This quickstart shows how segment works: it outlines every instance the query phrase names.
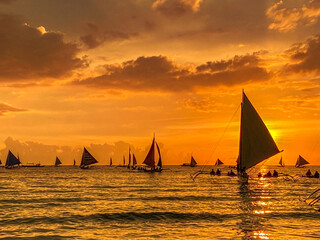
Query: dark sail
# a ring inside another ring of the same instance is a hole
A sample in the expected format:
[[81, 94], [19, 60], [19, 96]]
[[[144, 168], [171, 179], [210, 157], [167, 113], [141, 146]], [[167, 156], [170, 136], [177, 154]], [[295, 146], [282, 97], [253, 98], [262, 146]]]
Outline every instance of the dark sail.
[[128, 162], [128, 168], [130, 168], [131, 162], [131, 152], [129, 147], [129, 155], [128, 159], [129, 157]]
[[154, 147], [155, 143], [155, 138], [153, 138], [152, 144], [150, 149], [143, 163], [143, 164], [147, 164], [146, 165], [153, 168], [154, 166], [155, 168], [155, 150], [154, 152], [155, 145]]
[[133, 165], [134, 167], [137, 163], [135, 155], [133, 153]]
[[191, 167], [195, 167], [197, 164], [197, 163], [193, 157], [194, 156], [191, 156], [191, 160], [190, 165]]
[[112, 166], [112, 157], [110, 157], [110, 166]]
[[123, 156], [123, 165], [125, 165], [125, 156]]
[[57, 166], [61, 164], [62, 164], [59, 158], [57, 157], [56, 156], [55, 166]]
[[160, 151], [160, 149], [157, 143], [156, 144], [159, 156], [158, 164], [156, 165], [161, 168], [162, 168], [162, 161]]
[[215, 166], [223, 165], [224, 163], [219, 159], [218, 158], [215, 164]]
[[76, 161], [74, 159], [73, 165], [75, 166], [76, 165]]
[[10, 150], [9, 151], [7, 157], [6, 163], [5, 166], [13, 166], [19, 164], [21, 164], [20, 160], [14, 156]]
[[298, 167], [303, 166], [309, 164], [309, 162], [303, 158], [303, 157], [299, 155], [299, 157], [298, 158], [295, 166]]
[[277, 146], [267, 128], [259, 115], [243, 91], [242, 102], [241, 115], [240, 138], [239, 161], [238, 169], [241, 172], [250, 168], [262, 161], [280, 152]]
[[0, 164], [1, 166], [2, 162], [0, 159]]
[[85, 147], [83, 153], [82, 158], [80, 166], [81, 164], [81, 166], [86, 165], [90, 165], [96, 163], [98, 163], [98, 161], [90, 154], [86, 148]]

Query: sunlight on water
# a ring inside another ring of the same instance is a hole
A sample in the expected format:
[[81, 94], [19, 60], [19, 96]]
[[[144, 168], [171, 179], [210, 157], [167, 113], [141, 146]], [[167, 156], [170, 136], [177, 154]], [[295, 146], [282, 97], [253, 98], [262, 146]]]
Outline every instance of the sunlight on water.
[[[307, 239], [303, 237], [316, 239], [320, 238], [320, 214], [298, 200], [299, 195], [306, 196], [311, 190], [320, 186], [320, 179], [301, 179], [295, 182], [284, 178], [270, 178], [250, 179], [248, 183], [243, 183], [236, 177], [202, 175], [192, 182], [190, 175], [195, 169], [175, 166], [166, 171], [154, 174], [130, 171], [124, 168], [106, 167], [98, 166], [91, 170], [82, 170], [76, 167], [46, 167], [38, 169], [0, 169], [0, 181], [1, 227], [0, 238], [11, 237], [15, 239], [69, 239], [204, 239]], [[280, 171], [302, 171], [285, 167]], [[228, 171], [225, 167], [223, 174]], [[265, 165], [265, 170], [269, 171]]]

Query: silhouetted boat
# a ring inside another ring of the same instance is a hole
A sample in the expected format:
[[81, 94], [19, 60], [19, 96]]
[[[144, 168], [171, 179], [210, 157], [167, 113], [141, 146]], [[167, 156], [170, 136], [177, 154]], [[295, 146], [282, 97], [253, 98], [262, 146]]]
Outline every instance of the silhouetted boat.
[[112, 157], [110, 157], [109, 164], [109, 166], [112, 166]]
[[73, 166], [76, 166], [76, 161], [74, 159]]
[[218, 158], [216, 161], [215, 166], [219, 166], [225, 164]]
[[195, 167], [197, 164], [197, 163], [192, 155], [191, 158], [190, 163], [183, 163], [181, 166]]
[[35, 164], [36, 163], [28, 163], [25, 165], [21, 165], [21, 167], [30, 168], [41, 167], [45, 167], [39, 163]]
[[279, 162], [279, 167], [284, 167], [285, 165], [284, 164], [284, 160], [283, 162], [282, 155]]
[[81, 161], [80, 166], [81, 169], [89, 169], [92, 164], [98, 163], [98, 161], [90, 154], [86, 148], [84, 148]]
[[62, 165], [62, 163], [58, 157], [56, 157], [55, 166], [56, 167], [58, 167], [61, 163]]
[[129, 146], [129, 152], [128, 159], [128, 163], [127, 168], [130, 169], [131, 165], [130, 167], [131, 163], [131, 151]]
[[296, 162], [295, 167], [300, 168], [298, 167], [303, 167], [308, 164], [309, 164], [309, 162], [303, 158], [303, 157], [299, 155], [299, 156]]
[[[143, 164], [147, 165], [148, 168], [144, 168], [144, 171], [149, 172], [161, 172], [162, 170], [162, 161], [159, 147], [155, 140], [155, 137], [154, 137], [149, 151], [143, 163]], [[156, 168], [155, 161], [155, 146], [157, 147], [157, 151], [158, 151], [159, 158], [158, 163]]]
[[9, 150], [6, 161], [5, 168], [10, 169], [11, 169], [20, 165], [21, 163], [19, 159], [19, 156], [18, 158], [14, 156], [14, 154]]
[[247, 178], [246, 170], [247, 170], [259, 163], [272, 156], [280, 152], [275, 142], [263, 121], [243, 91], [242, 95], [241, 114], [240, 138], [239, 155], [237, 163], [237, 167], [238, 175], [242, 176]]
[[136, 158], [134, 154], [132, 154], [133, 159], [132, 168], [132, 169], [136, 169], [137, 162]]
[[116, 167], [127, 167], [127, 165], [125, 163], [125, 156], [123, 154], [123, 164], [122, 165], [120, 164]]

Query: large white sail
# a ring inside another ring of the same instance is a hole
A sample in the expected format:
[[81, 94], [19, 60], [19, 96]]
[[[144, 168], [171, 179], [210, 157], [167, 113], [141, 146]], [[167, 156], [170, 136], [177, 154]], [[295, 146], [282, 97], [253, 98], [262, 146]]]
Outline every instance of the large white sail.
[[241, 116], [240, 139], [238, 170], [242, 172], [254, 166], [260, 162], [280, 152], [276, 144], [264, 123], [259, 115], [243, 91], [242, 101]]

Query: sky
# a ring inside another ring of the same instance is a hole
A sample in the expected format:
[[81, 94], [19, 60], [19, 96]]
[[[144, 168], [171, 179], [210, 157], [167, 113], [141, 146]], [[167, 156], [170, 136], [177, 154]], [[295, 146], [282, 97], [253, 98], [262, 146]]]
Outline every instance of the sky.
[[[239, 149], [240, 109], [242, 88], [269, 129], [279, 148], [286, 164], [294, 164], [299, 154], [313, 164], [320, 164], [320, 0], [140, 0], [0, 0], [0, 159], [4, 162], [9, 148], [25, 163], [54, 164], [56, 154], [64, 164], [71, 164], [74, 158], [79, 163], [84, 145], [101, 164], [106, 164], [111, 156], [116, 164], [122, 162], [122, 154], [127, 156], [129, 145], [140, 163], [144, 160], [154, 134], [160, 146], [164, 164], [179, 164], [189, 161], [191, 154], [201, 164], [213, 164], [218, 157], [227, 164], [235, 164]], [[280, 154], [268, 160], [266, 164], [278, 164]]]

